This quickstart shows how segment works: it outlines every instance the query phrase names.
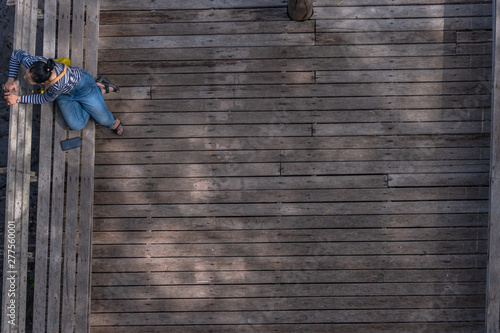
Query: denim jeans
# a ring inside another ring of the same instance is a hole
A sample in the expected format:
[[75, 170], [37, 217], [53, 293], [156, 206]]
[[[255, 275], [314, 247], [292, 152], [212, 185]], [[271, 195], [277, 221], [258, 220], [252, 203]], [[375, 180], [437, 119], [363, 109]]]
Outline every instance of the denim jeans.
[[115, 123], [115, 119], [107, 107], [100, 88], [90, 74], [85, 71], [83, 71], [80, 81], [74, 89], [68, 94], [62, 94], [57, 97], [58, 105], [67, 124], [72, 130], [80, 130], [84, 128], [90, 117], [94, 118], [96, 122], [106, 127], [111, 129]]

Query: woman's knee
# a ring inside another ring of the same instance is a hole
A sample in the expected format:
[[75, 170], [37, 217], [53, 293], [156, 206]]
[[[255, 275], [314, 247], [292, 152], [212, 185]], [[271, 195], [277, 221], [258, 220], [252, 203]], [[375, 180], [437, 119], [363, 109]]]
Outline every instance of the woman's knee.
[[86, 125], [86, 123], [79, 122], [75, 121], [69, 121], [71, 122], [66, 121], [67, 124], [70, 129], [74, 131], [79, 131], [83, 129]]

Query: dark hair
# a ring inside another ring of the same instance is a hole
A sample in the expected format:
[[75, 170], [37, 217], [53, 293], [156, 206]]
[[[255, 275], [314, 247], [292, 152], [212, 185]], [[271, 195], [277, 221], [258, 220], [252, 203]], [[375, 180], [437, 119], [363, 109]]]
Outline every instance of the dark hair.
[[50, 77], [55, 66], [55, 61], [52, 59], [48, 59], [47, 63], [43, 61], [38, 61], [33, 64], [33, 65], [29, 67], [29, 72], [30, 72], [32, 76], [32, 80], [38, 84], [40, 84], [46, 82]]

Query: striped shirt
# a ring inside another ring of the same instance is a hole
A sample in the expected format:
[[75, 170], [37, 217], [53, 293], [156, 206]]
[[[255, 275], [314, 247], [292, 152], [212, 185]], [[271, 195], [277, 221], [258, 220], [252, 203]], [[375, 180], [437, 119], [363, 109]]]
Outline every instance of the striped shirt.
[[[75, 67], [68, 67], [66, 73], [62, 78], [51, 86], [42, 94], [26, 95], [20, 96], [19, 100], [21, 103], [40, 104], [52, 102], [61, 94], [67, 94], [73, 90], [80, 81], [82, 74], [82, 69]], [[20, 66], [21, 65], [26, 68], [28, 68], [38, 61], [43, 61], [47, 62], [48, 58], [37, 56], [33, 56], [22, 50], [15, 50], [12, 54], [9, 69], [9, 78], [17, 78]], [[57, 76], [64, 71], [64, 64], [56, 62], [55, 69]]]

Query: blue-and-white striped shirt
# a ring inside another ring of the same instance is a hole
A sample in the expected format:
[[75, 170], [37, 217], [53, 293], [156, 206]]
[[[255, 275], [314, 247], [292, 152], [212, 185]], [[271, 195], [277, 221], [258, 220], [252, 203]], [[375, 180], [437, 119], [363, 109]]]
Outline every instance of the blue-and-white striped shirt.
[[[80, 80], [82, 75], [82, 69], [68, 66], [66, 73], [62, 78], [51, 86], [42, 94], [26, 95], [20, 96], [20, 103], [40, 104], [52, 102], [61, 94], [67, 94], [76, 87]], [[20, 65], [22, 65], [26, 68], [28, 68], [36, 62], [39, 61], [43, 61], [47, 62], [48, 58], [37, 56], [33, 56], [22, 50], [15, 50], [12, 54], [10, 62], [9, 73], [9, 77], [13, 78], [17, 78]], [[64, 64], [56, 62], [55, 69], [57, 76], [64, 71]]]

